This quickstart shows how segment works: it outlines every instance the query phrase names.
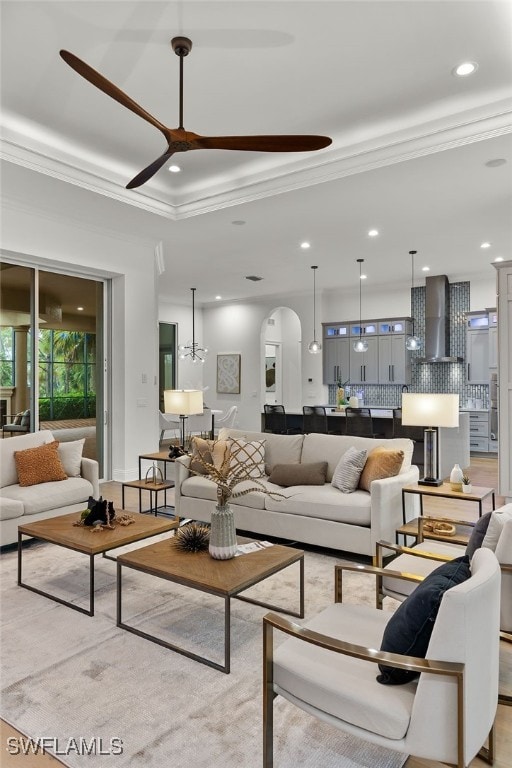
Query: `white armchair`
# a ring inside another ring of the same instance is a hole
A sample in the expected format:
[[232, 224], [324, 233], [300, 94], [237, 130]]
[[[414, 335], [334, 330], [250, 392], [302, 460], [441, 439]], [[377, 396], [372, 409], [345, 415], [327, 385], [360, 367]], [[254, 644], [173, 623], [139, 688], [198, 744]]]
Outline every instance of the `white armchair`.
[[[494, 745], [493, 726], [497, 707], [500, 571], [496, 556], [489, 549], [479, 549], [473, 558], [470, 578], [444, 592], [432, 632], [425, 659], [378, 651], [384, 630], [393, 613], [366, 606], [336, 602], [303, 626], [273, 614], [264, 616], [263, 732], [264, 768], [273, 767], [273, 700], [279, 695], [310, 714], [342, 730], [396, 751], [465, 768], [477, 753], [492, 765]], [[418, 680], [404, 685], [382, 685], [376, 680], [378, 663], [421, 673]], [[287, 633], [291, 637], [274, 650], [273, 634], [276, 629]], [[336, 584], [339, 588], [343, 566], [336, 566]], [[488, 749], [483, 747], [488, 737]]]
[[215, 422], [215, 430], [222, 428], [232, 428], [234, 427], [237, 414], [238, 410], [238, 406], [231, 406], [226, 412], [221, 415], [216, 417]]
[[[160, 443], [164, 438], [165, 432], [173, 430], [173, 433], [179, 432], [180, 428], [180, 422], [179, 417], [173, 414], [166, 414], [160, 411], [159, 412]], [[174, 433], [173, 437], [176, 435]]]

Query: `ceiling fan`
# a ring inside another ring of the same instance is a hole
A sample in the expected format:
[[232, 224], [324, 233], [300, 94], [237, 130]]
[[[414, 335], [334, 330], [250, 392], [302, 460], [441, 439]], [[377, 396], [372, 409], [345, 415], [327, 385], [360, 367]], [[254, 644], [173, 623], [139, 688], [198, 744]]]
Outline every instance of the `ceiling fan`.
[[301, 152], [318, 150], [331, 144], [332, 140], [328, 137], [311, 135], [272, 135], [207, 137], [185, 130], [183, 124], [183, 60], [192, 50], [192, 41], [185, 37], [174, 37], [171, 41], [172, 49], [180, 59], [179, 94], [179, 127], [174, 129], [165, 126], [106, 78], [76, 56], [65, 50], [60, 50], [60, 55], [67, 64], [79, 74], [106, 94], [150, 123], [162, 132], [168, 144], [166, 151], [138, 174], [125, 186], [129, 189], [139, 187], [148, 181], [174, 153], [198, 149], [223, 149], [241, 151], [280, 152]]

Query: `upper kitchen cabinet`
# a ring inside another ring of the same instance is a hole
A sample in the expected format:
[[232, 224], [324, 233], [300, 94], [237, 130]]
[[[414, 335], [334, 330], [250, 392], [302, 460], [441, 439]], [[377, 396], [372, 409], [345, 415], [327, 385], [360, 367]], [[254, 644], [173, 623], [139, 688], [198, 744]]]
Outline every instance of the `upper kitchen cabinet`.
[[486, 311], [480, 312], [471, 312], [466, 314], [466, 375], [467, 383], [474, 384], [489, 384], [489, 317]]
[[383, 321], [379, 323], [379, 339], [378, 343], [379, 349], [379, 384], [410, 384], [411, 376], [411, 352], [406, 349], [406, 335], [410, 334], [412, 330], [410, 321], [402, 319], [401, 320]]
[[[376, 384], [379, 382], [378, 343], [378, 332], [379, 324], [377, 320], [376, 322], [366, 322], [351, 325], [350, 366], [350, 384]], [[353, 344], [360, 336], [367, 342], [368, 348], [366, 352], [358, 352], [353, 349]]]
[[346, 381], [350, 379], [350, 324], [323, 325], [323, 383], [328, 385]]

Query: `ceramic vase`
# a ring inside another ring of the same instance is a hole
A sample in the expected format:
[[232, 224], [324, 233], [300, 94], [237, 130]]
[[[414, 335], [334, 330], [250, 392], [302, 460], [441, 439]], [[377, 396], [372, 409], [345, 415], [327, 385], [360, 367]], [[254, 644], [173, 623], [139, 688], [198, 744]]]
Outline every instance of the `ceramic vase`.
[[218, 505], [212, 513], [211, 518], [211, 525], [209, 545], [209, 553], [212, 558], [222, 560], [230, 559], [235, 556], [237, 548], [236, 531], [233, 510], [227, 505]]
[[462, 492], [462, 484], [463, 472], [459, 464], [455, 464], [451, 472], [450, 477], [450, 483], [452, 491]]

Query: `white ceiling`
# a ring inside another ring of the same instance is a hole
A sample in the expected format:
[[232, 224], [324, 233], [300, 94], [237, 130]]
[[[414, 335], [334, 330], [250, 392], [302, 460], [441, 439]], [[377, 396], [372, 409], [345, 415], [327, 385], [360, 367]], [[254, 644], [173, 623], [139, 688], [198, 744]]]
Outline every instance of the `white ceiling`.
[[[197, 304], [212, 302], [217, 293], [227, 300], [310, 291], [312, 264], [318, 264], [317, 285], [320, 290], [346, 290], [358, 285], [358, 258], [364, 258], [369, 286], [407, 284], [411, 278], [409, 250], [416, 249], [417, 284], [424, 264], [452, 280], [490, 275], [494, 257], [512, 258], [512, 4], [508, 1], [298, 1], [108, 2], [1, 1], [1, 52], [2, 196], [55, 211], [162, 246], [166, 270], [160, 280], [161, 296], [188, 303], [190, 286], [197, 287]], [[164, 168], [139, 190], [126, 191], [125, 183], [166, 149], [160, 132], [91, 85], [63, 63], [58, 50], [67, 49], [94, 67], [164, 124], [178, 127], [178, 61], [168, 42], [177, 34], [191, 37], [194, 49], [184, 62], [184, 126], [203, 135], [310, 133], [332, 136], [332, 146], [318, 152], [283, 155], [204, 150], [174, 155], [183, 172], [173, 175]], [[466, 59], [479, 63], [472, 77], [454, 78], [452, 68]], [[507, 163], [490, 169], [485, 163], [501, 157]], [[298, 248], [302, 239], [312, 242], [309, 252]], [[372, 226], [380, 230], [377, 239], [366, 236]], [[247, 282], [246, 275], [262, 276], [262, 282]], [[493, 246], [484, 252], [479, 245], [487, 239]]]

